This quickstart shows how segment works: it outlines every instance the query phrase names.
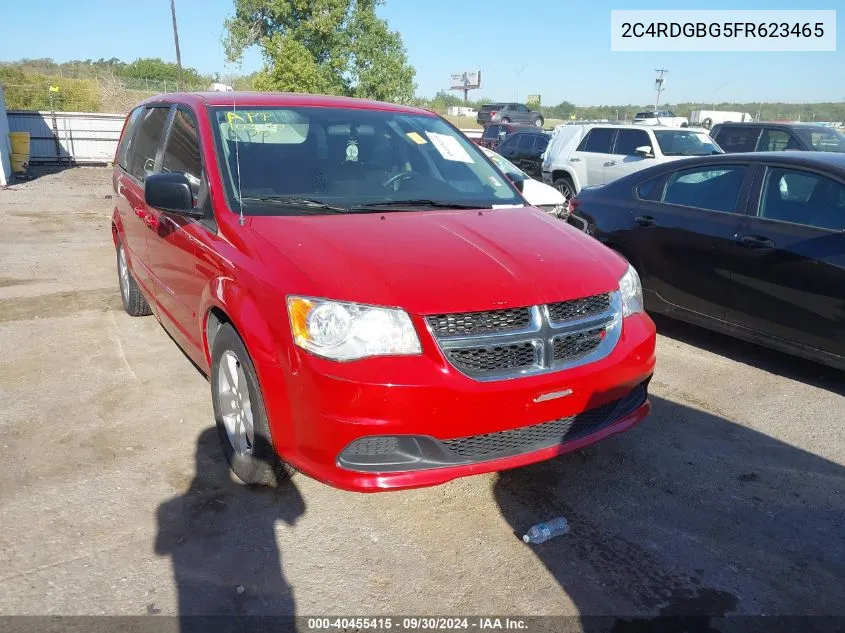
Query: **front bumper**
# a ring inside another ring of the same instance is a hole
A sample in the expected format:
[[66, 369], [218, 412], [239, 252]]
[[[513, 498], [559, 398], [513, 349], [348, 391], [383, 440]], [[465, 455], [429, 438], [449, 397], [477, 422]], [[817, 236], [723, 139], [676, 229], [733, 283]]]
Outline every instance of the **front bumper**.
[[[376, 358], [341, 364], [300, 352], [293, 372], [287, 374], [280, 365], [259, 368], [274, 443], [283, 458], [305, 473], [338, 488], [359, 491], [377, 491], [410, 488], [440, 484], [459, 477], [511, 468], [542, 460], [580, 448], [612, 434], [624, 431], [643, 419], [650, 409], [645, 389], [654, 367], [655, 326], [645, 313], [625, 318], [619, 341], [611, 354], [600, 361], [561, 371], [506, 380], [483, 382], [468, 378], [451, 367], [425, 342], [422, 356]], [[576, 425], [579, 420], [591, 416], [592, 423]], [[601, 410], [602, 417], [588, 413]]]

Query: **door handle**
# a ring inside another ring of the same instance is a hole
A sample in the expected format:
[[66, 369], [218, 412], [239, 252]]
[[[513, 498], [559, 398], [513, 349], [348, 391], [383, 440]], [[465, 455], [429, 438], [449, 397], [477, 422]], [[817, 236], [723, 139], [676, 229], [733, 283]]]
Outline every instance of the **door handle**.
[[775, 248], [775, 242], [771, 239], [756, 235], [747, 235], [742, 237], [738, 240], [739, 244], [747, 248], [762, 249], [771, 249]]
[[143, 220], [147, 227], [153, 230], [157, 230], [159, 226], [159, 221], [157, 217], [151, 214], [146, 214], [143, 216]]
[[604, 163], [603, 166], [614, 166], [616, 163], [616, 161], [608, 161]]
[[580, 162], [581, 160], [582, 159], [575, 157], [573, 157], [568, 160], [571, 162]]
[[648, 227], [657, 225], [654, 216], [642, 215], [634, 218], [634, 222], [638, 225], [644, 227]]

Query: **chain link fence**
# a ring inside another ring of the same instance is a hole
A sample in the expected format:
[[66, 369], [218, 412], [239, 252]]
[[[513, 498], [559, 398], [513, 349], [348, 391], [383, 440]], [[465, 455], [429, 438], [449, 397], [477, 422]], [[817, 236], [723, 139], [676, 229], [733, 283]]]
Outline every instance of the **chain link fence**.
[[104, 75], [99, 77], [75, 78], [62, 76], [42, 78], [25, 83], [3, 82], [5, 93], [6, 107], [11, 110], [59, 111], [70, 112], [102, 112], [125, 113], [140, 101], [156, 94], [181, 91], [199, 91], [208, 89], [208, 85], [193, 83], [179, 83], [173, 80], [119, 77], [114, 75]]

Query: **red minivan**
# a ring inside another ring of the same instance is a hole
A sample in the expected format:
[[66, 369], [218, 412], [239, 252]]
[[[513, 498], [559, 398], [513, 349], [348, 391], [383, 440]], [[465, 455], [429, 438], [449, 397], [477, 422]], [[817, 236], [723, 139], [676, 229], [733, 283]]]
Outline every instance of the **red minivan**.
[[134, 317], [154, 313], [183, 350], [209, 376], [215, 417], [224, 452], [235, 474], [246, 483], [276, 483], [298, 470], [334, 486], [361, 492], [436, 485], [457, 477], [515, 467], [571, 451], [633, 426], [648, 414], [647, 386], [654, 367], [655, 328], [643, 309], [639, 277], [624, 259], [582, 232], [529, 206], [521, 195], [521, 176], [501, 173], [472, 143], [441, 117], [424, 110], [365, 100], [297, 94], [211, 93], [158, 96], [141, 104], [128, 115], [115, 160], [113, 229], [120, 289], [125, 310]]

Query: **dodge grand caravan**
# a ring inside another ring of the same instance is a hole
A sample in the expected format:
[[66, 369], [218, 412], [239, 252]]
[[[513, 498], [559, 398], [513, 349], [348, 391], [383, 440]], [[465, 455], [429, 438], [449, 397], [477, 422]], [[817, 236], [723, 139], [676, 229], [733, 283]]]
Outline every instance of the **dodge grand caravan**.
[[120, 291], [126, 312], [135, 316], [154, 314], [185, 352], [209, 376], [214, 413], [223, 450], [235, 475], [249, 484], [276, 484], [297, 469], [331, 485], [362, 492], [433, 485], [463, 476], [520, 466], [574, 450], [639, 423], [648, 414], [647, 386], [654, 367], [655, 329], [643, 310], [639, 278], [626, 261], [589, 236], [525, 204], [519, 175], [500, 173], [480, 151], [443, 118], [423, 110], [372, 101], [305, 95], [213, 93], [161, 96], [142, 103], [129, 114], [115, 158], [113, 231]]

